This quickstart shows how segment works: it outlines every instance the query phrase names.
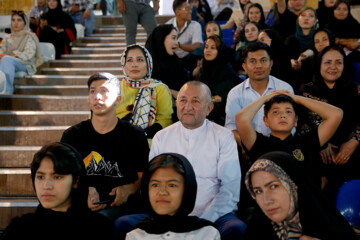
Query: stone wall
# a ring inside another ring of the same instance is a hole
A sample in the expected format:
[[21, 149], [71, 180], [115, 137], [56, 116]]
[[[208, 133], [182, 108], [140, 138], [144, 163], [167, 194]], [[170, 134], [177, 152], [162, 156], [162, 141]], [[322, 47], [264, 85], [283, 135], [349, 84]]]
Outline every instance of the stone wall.
[[34, 7], [34, 0], [0, 0], [0, 15], [11, 15], [11, 11], [14, 10], [23, 10], [26, 14], [30, 10], [33, 5]]

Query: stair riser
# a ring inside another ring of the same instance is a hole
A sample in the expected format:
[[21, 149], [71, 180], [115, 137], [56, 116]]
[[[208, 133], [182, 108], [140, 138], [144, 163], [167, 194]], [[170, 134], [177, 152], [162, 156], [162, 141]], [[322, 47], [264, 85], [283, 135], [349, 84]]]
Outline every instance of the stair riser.
[[[67, 60], [105, 60], [103, 61], [110, 60], [119, 60], [120, 58], [121, 57], [117, 55], [113, 56], [109, 55], [110, 56], [102, 56], [104, 55], [96, 56], [89, 56], [86, 54], [85, 54], [81, 56], [75, 55], [62, 55], [62, 59]], [[82, 54], [84, 53], [80, 53], [78, 54]], [[117, 54], [119, 54], [118, 52]]]
[[22, 89], [16, 88], [15, 90], [15, 94], [26, 95], [60, 95], [79, 96], [87, 96], [88, 94], [88, 90], [87, 88], [77, 89], [78, 88], [70, 89], [72, 88], [66, 89]]
[[29, 167], [31, 163], [35, 153], [37, 152], [37, 150], [15, 151], [6, 150], [2, 150], [1, 152], [0, 150], [0, 165], [3, 167], [16, 168], [20, 168]]
[[23, 98], [17, 97], [19, 98], [0, 98], [0, 110], [34, 110], [57, 111], [73, 111], [71, 110], [80, 111], [85, 111], [90, 110], [88, 106], [85, 99], [31, 99]]
[[80, 122], [88, 118], [89, 114], [71, 114], [61, 115], [63, 114], [55, 115], [42, 115], [0, 115], [0, 126], [70, 126]]
[[121, 68], [122, 66], [120, 63], [120, 59], [119, 61], [109, 62], [104, 61], [100, 62], [52, 62], [50, 63], [50, 67], [53, 68], [57, 67], [57, 68], [62, 67], [71, 68], [69, 67], [82, 68], [80, 67], [86, 68], [95, 67], [93, 68], [106, 67], [117, 67]]
[[0, 184], [0, 195], [3, 196], [9, 196], [13, 195], [22, 196], [34, 196], [35, 194], [30, 174], [0, 174], [0, 182], [3, 184]]
[[85, 76], [82, 78], [69, 78], [65, 79], [60, 76], [59, 78], [29, 78], [15, 79], [14, 84], [17, 85], [87, 85], [88, 78], [89, 77]]
[[[43, 74], [50, 75], [75, 75], [79, 76], [80, 75], [84, 75], [89, 77], [94, 74], [99, 72], [102, 70], [92, 70], [90, 67], [89, 69], [81, 70], [72, 70], [74, 69], [66, 70], [41, 70], [42, 75]], [[121, 69], [117, 70], [107, 70], [105, 69], [101, 71], [110, 72], [111, 74], [118, 75], [122, 75], [123, 73], [123, 71]]]
[[41, 146], [51, 142], [60, 141], [61, 138], [63, 133], [66, 128], [62, 130], [8, 130], [10, 131], [4, 130], [0, 130], [0, 145], [7, 145], [28, 146]]
[[117, 53], [118, 54], [122, 54], [124, 50], [120, 49], [116, 49], [112, 50], [108, 48], [99, 48], [101, 47], [94, 49], [74, 49], [72, 52], [72, 54], [113, 54]]

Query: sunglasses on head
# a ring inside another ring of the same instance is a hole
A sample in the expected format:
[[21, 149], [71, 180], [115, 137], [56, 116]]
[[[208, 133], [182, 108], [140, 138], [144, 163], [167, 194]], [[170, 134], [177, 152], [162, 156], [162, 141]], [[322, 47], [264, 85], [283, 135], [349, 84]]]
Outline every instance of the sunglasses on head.
[[24, 15], [24, 11], [22, 10], [12, 10], [12, 14], [23, 15]]

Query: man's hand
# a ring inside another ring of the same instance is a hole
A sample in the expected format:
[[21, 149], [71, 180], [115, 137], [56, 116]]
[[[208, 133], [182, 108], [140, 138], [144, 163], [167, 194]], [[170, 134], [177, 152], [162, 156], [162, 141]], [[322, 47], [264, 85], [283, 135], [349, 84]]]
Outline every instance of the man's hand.
[[353, 51], [357, 49], [358, 47], [359, 49], [359, 44], [357, 40], [358, 39], [343, 39], [337, 38], [336, 41], [336, 43], [341, 45], [345, 47], [351, 51]]
[[136, 188], [134, 184], [125, 184], [127, 185], [120, 186], [113, 188], [110, 194], [108, 195], [114, 196], [115, 194], [115, 198], [114, 200], [110, 205], [111, 207], [116, 206], [120, 206], [127, 202], [128, 198], [131, 194], [135, 193], [137, 189]]
[[157, 13], [160, 7], [159, 3], [160, 2], [156, 0], [154, 1], [153, 2], [153, 9], [155, 13]]
[[117, 6], [120, 13], [123, 14], [126, 12], [126, 8], [124, 3], [123, 0], [118, 0], [118, 2]]
[[86, 20], [87, 19], [90, 17], [90, 13], [91, 13], [89, 9], [86, 9], [83, 14], [83, 16]]
[[105, 208], [106, 206], [106, 204], [94, 204], [95, 202], [99, 202], [100, 200], [99, 194], [98, 194], [97, 190], [93, 187], [89, 187], [88, 202], [88, 207], [93, 211], [97, 211]]

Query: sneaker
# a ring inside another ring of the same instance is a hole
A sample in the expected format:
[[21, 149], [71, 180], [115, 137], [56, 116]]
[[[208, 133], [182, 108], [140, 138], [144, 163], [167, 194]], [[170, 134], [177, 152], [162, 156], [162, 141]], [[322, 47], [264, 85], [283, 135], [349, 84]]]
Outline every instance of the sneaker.
[[6, 77], [4, 73], [4, 71], [3, 73], [0, 69], [0, 94], [7, 94], [6, 91]]

